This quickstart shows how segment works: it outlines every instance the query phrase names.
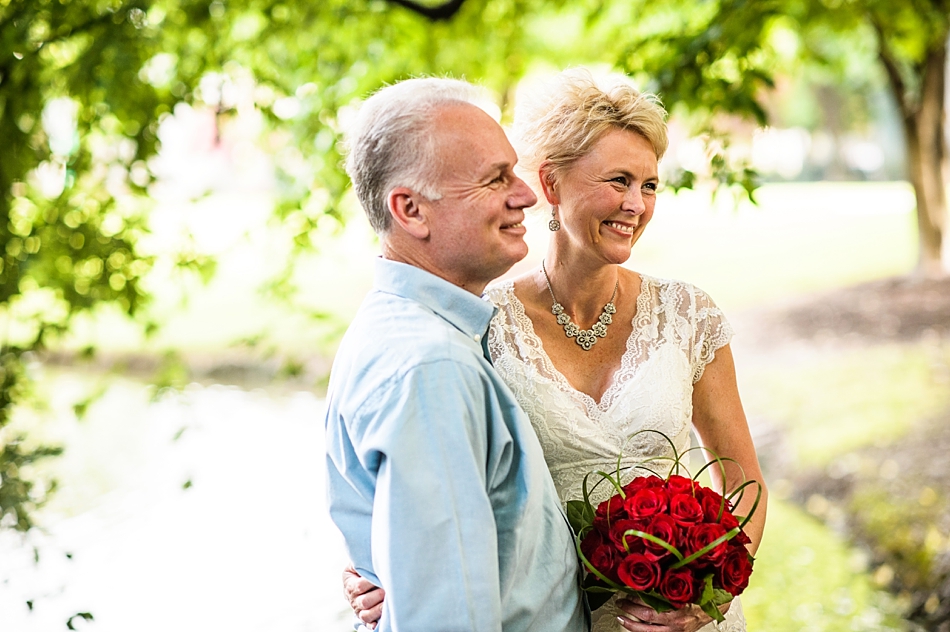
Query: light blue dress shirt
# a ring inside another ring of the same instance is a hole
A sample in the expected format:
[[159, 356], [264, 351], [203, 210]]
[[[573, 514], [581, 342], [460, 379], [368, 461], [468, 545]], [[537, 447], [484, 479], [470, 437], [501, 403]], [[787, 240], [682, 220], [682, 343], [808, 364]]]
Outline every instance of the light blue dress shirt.
[[584, 602], [579, 589], [579, 570], [571, 534], [530, 422], [491, 365], [484, 341], [494, 310], [491, 304], [417, 267], [381, 259], [377, 262], [375, 287], [363, 303], [340, 346], [331, 375], [326, 416], [326, 441], [330, 514], [343, 534], [358, 573], [387, 590], [379, 632], [580, 632], [587, 629]]

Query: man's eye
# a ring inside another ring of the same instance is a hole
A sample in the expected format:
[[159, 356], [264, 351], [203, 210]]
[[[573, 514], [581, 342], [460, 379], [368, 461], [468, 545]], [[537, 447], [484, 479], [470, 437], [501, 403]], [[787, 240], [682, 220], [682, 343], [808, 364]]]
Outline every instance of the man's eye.
[[651, 191], [656, 191], [658, 187], [658, 183], [654, 182], [648, 182], [644, 184], [644, 187]]
[[611, 182], [617, 183], [622, 185], [625, 186], [627, 185], [627, 180], [626, 178], [621, 176], [622, 177], [618, 177], [611, 179]]

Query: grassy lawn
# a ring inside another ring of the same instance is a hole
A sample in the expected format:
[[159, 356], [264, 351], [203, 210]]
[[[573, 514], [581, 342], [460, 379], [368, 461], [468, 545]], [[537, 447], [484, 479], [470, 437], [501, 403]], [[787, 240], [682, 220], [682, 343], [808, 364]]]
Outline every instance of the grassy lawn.
[[659, 200], [653, 221], [634, 251], [629, 266], [654, 275], [687, 280], [708, 291], [721, 306], [730, 311], [772, 303], [796, 295], [840, 287], [874, 279], [908, 273], [915, 265], [916, 243], [912, 193], [905, 183], [809, 183], [766, 185], [757, 193], [758, 207], [745, 202], [736, 209], [724, 200], [712, 208], [704, 195], [688, 191]]
[[758, 553], [750, 586], [741, 597], [750, 631], [785, 632], [841, 632], [845, 631], [872, 632], [905, 629], [900, 619], [897, 606], [892, 598], [875, 587], [865, 570], [866, 563], [862, 555], [820, 523], [800, 510], [781, 501], [770, 501], [768, 528]]
[[893, 344], [870, 347], [847, 347], [813, 352], [785, 363], [778, 363], [748, 376], [743, 382], [744, 403], [750, 415], [779, 423], [786, 433], [794, 454], [793, 460], [801, 467], [823, 466], [843, 454], [866, 445], [882, 445], [900, 437], [916, 423], [934, 417], [950, 406], [950, 342], [918, 342], [904, 345]]

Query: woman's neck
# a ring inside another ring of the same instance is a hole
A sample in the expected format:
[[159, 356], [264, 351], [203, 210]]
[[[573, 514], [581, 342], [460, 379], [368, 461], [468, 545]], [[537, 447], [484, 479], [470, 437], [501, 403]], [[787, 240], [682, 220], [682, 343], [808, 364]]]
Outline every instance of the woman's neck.
[[558, 252], [552, 247], [548, 251], [543, 264], [544, 270], [538, 273], [542, 276], [539, 280], [545, 294], [547, 294], [547, 284], [544, 277], [545, 270], [556, 299], [579, 326], [584, 327], [597, 320], [601, 313], [605, 304], [610, 301], [619, 279], [620, 272], [619, 265], [566, 256]]

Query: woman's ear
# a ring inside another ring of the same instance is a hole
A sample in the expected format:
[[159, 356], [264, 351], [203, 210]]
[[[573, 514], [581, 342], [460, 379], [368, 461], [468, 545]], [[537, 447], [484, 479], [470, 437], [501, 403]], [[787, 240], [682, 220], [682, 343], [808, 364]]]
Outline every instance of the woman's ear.
[[391, 190], [387, 197], [387, 205], [394, 223], [411, 236], [417, 239], [425, 239], [429, 237], [430, 230], [428, 224], [426, 210], [420, 203], [423, 198], [413, 190], [403, 187], [398, 187]]
[[547, 202], [552, 205], [557, 205], [561, 203], [556, 188], [556, 181], [554, 167], [551, 162], [545, 161], [539, 167], [539, 179], [541, 188]]

